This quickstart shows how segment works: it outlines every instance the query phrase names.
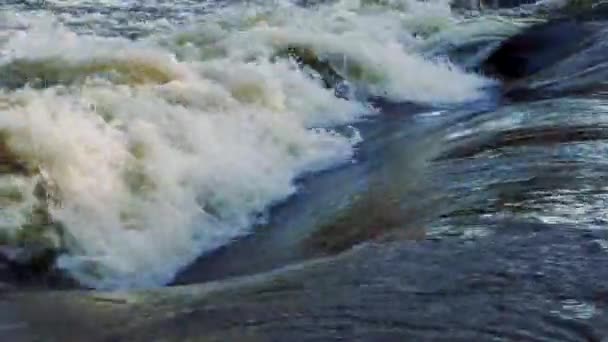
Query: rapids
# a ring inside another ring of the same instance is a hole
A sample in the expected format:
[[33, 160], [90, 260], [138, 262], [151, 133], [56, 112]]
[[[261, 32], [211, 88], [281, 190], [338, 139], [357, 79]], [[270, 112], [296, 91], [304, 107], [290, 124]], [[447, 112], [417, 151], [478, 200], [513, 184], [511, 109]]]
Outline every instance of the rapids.
[[0, 3], [0, 340], [12, 341], [409, 341], [604, 341], [608, 336], [608, 259], [607, 173], [608, 102], [606, 95], [608, 6], [590, 1], [550, 0], [496, 8], [490, 3], [397, 0], [272, 1], [125, 0], [11, 0]]
[[[0, 210], [0, 227], [5, 245], [27, 248], [41, 244], [58, 251], [56, 265], [87, 287], [100, 288], [146, 287], [166, 284], [196, 257], [229, 243], [264, 221], [269, 208], [298, 192], [297, 180], [306, 174], [357, 162], [355, 151], [362, 138], [355, 123], [375, 117], [379, 110], [369, 99], [380, 98], [393, 103], [411, 102], [423, 105], [454, 106], [483, 99], [494, 81], [461, 69], [437, 52], [438, 43], [463, 38], [446, 33], [466, 20], [452, 13], [448, 4], [440, 1], [423, 3], [414, 1], [364, 2], [346, 0], [304, 8], [290, 3], [230, 3], [200, 11], [188, 2], [176, 2], [166, 15], [127, 2], [85, 3], [50, 2], [45, 5], [3, 5], [0, 46], [0, 127], [2, 148], [10, 152], [12, 164], [25, 166], [30, 174], [2, 173], [2, 193], [18, 193]], [[462, 34], [470, 35], [502, 23], [491, 18], [474, 21]], [[155, 29], [135, 40], [123, 33], [144, 22]], [[328, 89], [327, 69], [339, 78]], [[46, 193], [33, 197], [32, 189], [41, 183]], [[33, 213], [40, 208], [48, 217], [40, 223]], [[45, 239], [22, 239], [31, 235], [44, 235]], [[153, 17], [142, 21], [141, 11]], [[190, 19], [186, 24], [179, 18], [189, 15]]]

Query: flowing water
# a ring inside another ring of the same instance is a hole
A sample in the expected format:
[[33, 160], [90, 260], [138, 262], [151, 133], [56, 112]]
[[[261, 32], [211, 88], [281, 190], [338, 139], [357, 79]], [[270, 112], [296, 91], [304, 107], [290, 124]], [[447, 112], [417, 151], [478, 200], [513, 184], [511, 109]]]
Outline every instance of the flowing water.
[[[383, 5], [343, 2], [307, 9], [287, 3], [263, 4], [194, 5], [190, 3], [156, 3], [154, 13], [135, 4], [117, 1], [104, 4], [59, 3], [5, 11], [0, 72], [4, 77], [2, 133], [5, 147], [33, 172], [31, 176], [5, 176], [5, 192], [19, 192], [21, 198], [3, 209], [2, 226], [12, 236], [32, 221], [30, 208], [36, 208], [38, 199], [30, 193], [43, 180], [56, 203], [47, 205], [51, 222], [61, 226], [63, 254], [57, 264], [87, 286], [110, 287], [162, 285], [196, 256], [228, 243], [231, 239], [251, 231], [251, 227], [264, 218], [265, 209], [297, 192], [296, 179], [304, 174], [358, 161], [354, 151], [361, 138], [357, 127], [347, 125], [379, 115], [365, 100], [376, 95], [397, 102], [450, 105], [482, 99], [490, 81], [443, 61], [423, 58], [427, 40], [416, 37], [457, 24], [446, 3], [404, 3]], [[337, 95], [323, 84], [317, 71], [300, 68], [294, 58], [283, 50], [301, 46], [325, 57], [348, 78], [339, 86], [350, 94]], [[143, 25], [149, 29], [133, 42], [132, 32]], [[162, 10], [163, 5], [172, 9], [167, 16]]]
[[[35, 259], [39, 250], [52, 254], [50, 270], [20, 276], [6, 266], [0, 270], [8, 288], [0, 328], [12, 340], [85, 340], [94, 334], [101, 340], [184, 340], [204, 335], [210, 340], [324, 340], [348, 336], [358, 340], [599, 340], [608, 334], [606, 200], [608, 101], [604, 95], [600, 48], [578, 56], [589, 64], [581, 75], [565, 67], [537, 82], [525, 102], [503, 99], [503, 83], [478, 72], [479, 65], [503, 40], [544, 19], [536, 10], [551, 3], [483, 13], [453, 10], [446, 0], [340, 0], [315, 3], [282, 1], [120, 0], [13, 1], [0, 2], [0, 253], [10, 266]], [[141, 291], [101, 300], [95, 292], [48, 292], [56, 286], [85, 289]], [[58, 285], [44, 278], [48, 271], [61, 278]], [[220, 282], [171, 288], [161, 286], [205, 283], [214, 279]], [[66, 315], [61, 319], [51, 317], [59, 307]]]

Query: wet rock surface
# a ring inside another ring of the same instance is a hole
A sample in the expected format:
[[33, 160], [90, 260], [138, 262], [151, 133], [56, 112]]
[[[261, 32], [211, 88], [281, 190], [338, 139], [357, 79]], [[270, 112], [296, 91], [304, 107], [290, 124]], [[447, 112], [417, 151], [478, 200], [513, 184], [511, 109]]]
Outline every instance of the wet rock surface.
[[[420, 242], [397, 242], [365, 245], [334, 259], [315, 261], [280, 271], [232, 281], [130, 295], [59, 293], [12, 295], [2, 296], [5, 307], [13, 307], [13, 319], [21, 324], [7, 330], [16, 335], [20, 331], [52, 341], [78, 341], [86, 335], [88, 341], [177, 341], [194, 340], [217, 341], [284, 341], [352, 340], [381, 341], [424, 340], [433, 341], [486, 341], [498, 339], [512, 341], [599, 341], [608, 336], [608, 255], [606, 249], [606, 233], [533, 223], [502, 222], [494, 226], [495, 235], [485, 238], [445, 238]], [[56, 309], [61, 315], [47, 315]]]
[[533, 26], [506, 40], [482, 63], [481, 70], [486, 74], [503, 79], [505, 83], [505, 97], [517, 101], [526, 101], [570, 95], [601, 95], [605, 93], [606, 64], [608, 53], [605, 37], [608, 30], [608, 6], [599, 4], [565, 15], [563, 13], [555, 14], [556, 18], [545, 23]]
[[494, 75], [507, 79], [517, 79], [529, 76], [553, 64], [578, 51], [592, 32], [591, 28], [587, 27], [582, 23], [572, 19], [562, 19], [534, 26], [502, 43], [498, 49], [484, 62], [483, 69], [487, 74]]

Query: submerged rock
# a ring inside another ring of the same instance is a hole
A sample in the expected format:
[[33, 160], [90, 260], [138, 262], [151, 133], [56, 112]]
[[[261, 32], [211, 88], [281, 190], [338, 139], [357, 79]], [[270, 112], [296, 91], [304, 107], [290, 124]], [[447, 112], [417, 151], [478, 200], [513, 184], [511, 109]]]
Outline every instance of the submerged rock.
[[[293, 60], [303, 69], [308, 69], [316, 73], [326, 88], [335, 90], [335, 95], [339, 97], [347, 97], [350, 91], [348, 83], [351, 82], [358, 84], [376, 83], [382, 80], [383, 76], [375, 72], [364, 65], [341, 54], [327, 54], [319, 53], [309, 46], [295, 45], [289, 45], [274, 54], [273, 59], [280, 58], [289, 58]], [[384, 100], [380, 98], [372, 96], [369, 100], [372, 102], [378, 102]]]
[[366, 245], [335, 258], [314, 261], [255, 276], [193, 286], [160, 289], [148, 292], [110, 293], [55, 292], [5, 295], [0, 303], [0, 324], [5, 335], [27, 333], [35, 338], [13, 338], [9, 341], [300, 341], [498, 341], [601, 341], [608, 335], [608, 313], [606, 309], [607, 269], [608, 255], [589, 247], [595, 240], [605, 238], [605, 233], [593, 232], [588, 233], [553, 227], [534, 234], [525, 233], [530, 226], [517, 235], [506, 223], [500, 230], [508, 232], [474, 242], [457, 239]]
[[291, 45], [277, 52], [274, 57], [288, 57], [293, 59], [302, 67], [307, 67], [318, 73], [324, 84], [327, 88], [334, 88], [344, 81], [344, 79], [332, 66], [329, 62], [320, 56], [311, 48], [303, 46]]
[[[0, 282], [10, 273], [9, 278], [21, 278], [33, 275], [45, 275], [53, 272], [56, 257], [62, 252], [64, 230], [60, 223], [53, 220], [48, 207], [57, 204], [57, 191], [49, 181], [39, 173], [36, 167], [21, 158], [10, 149], [7, 142], [8, 134], [0, 132], [0, 178], [9, 180], [0, 189], [0, 209], [7, 209], [14, 206], [23, 212], [23, 221], [10, 224], [11, 220], [0, 222], [7, 226], [0, 225], [0, 266], [4, 266], [4, 270], [0, 272]], [[31, 180], [33, 186], [22, 188], [10, 182], [11, 177]]]
[[63, 242], [61, 236], [63, 230], [59, 224], [51, 221], [47, 211], [42, 208], [39, 208], [34, 210], [28, 223], [19, 228], [15, 234], [3, 234], [0, 238], [0, 264], [4, 264], [9, 266], [9, 271], [19, 278], [34, 276], [45, 276], [53, 272], [56, 259], [62, 251]]

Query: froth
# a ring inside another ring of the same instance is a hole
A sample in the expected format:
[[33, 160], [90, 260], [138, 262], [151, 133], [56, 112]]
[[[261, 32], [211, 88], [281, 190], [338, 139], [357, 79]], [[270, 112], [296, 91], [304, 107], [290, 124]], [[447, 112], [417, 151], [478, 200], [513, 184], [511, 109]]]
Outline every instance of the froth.
[[489, 81], [475, 74], [466, 73], [446, 60], [431, 60], [423, 58], [421, 52], [426, 48], [425, 41], [433, 35], [456, 25], [457, 21], [450, 12], [448, 2], [436, 1], [427, 2], [409, 1], [339, 1], [332, 4], [309, 8], [304, 8], [280, 1], [275, 7], [258, 5], [232, 6], [216, 12], [196, 24], [188, 31], [166, 38], [164, 43], [183, 58], [227, 63], [226, 68], [235, 60], [245, 61], [260, 58], [270, 58], [288, 47], [303, 47], [314, 52], [315, 57], [328, 63], [353, 86], [358, 88], [365, 95], [382, 96], [398, 102], [403, 101], [441, 104], [474, 100], [482, 96], [481, 90]]

